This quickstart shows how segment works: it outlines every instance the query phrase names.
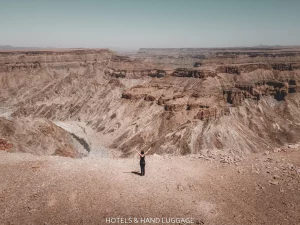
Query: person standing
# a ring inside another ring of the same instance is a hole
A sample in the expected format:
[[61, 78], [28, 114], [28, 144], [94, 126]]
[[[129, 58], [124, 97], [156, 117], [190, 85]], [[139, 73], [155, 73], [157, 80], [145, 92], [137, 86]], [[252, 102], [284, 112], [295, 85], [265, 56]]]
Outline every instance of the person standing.
[[145, 166], [146, 164], [145, 159], [145, 155], [151, 150], [149, 149], [145, 154], [143, 150], [140, 152], [136, 150], [135, 150], [140, 156], [140, 165], [141, 171], [140, 175], [143, 176], [145, 175]]

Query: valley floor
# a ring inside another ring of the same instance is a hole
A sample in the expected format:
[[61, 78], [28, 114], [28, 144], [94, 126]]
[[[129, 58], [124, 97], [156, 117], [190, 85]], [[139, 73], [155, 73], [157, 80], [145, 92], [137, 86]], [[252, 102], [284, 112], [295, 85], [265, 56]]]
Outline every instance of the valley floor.
[[294, 149], [274, 153], [250, 155], [241, 162], [230, 164], [218, 162], [211, 159], [205, 159], [197, 155], [173, 157], [153, 155], [146, 158], [146, 176], [139, 176], [139, 165], [138, 158], [130, 159], [94, 158], [73, 159], [54, 156], [36, 156], [24, 153], [12, 153], [0, 152], [0, 224], [106, 224], [106, 218], [193, 218], [196, 224], [294, 224], [300, 224], [299, 206], [300, 202], [300, 150]]

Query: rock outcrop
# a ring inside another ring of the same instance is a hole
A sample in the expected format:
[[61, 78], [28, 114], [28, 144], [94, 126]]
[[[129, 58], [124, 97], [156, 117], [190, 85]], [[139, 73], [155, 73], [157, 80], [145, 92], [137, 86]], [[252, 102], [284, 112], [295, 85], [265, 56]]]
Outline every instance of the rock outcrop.
[[233, 74], [240, 75], [241, 71], [240, 70], [237, 66], [221, 66], [217, 68], [217, 72], [220, 73], [224, 73]]
[[0, 151], [9, 151], [13, 146], [13, 144], [8, 141], [4, 139], [0, 138]]
[[253, 99], [258, 101], [262, 96], [273, 96], [276, 100], [280, 101], [284, 100], [289, 93], [293, 93], [298, 92], [300, 88], [295, 80], [291, 79], [286, 82], [275, 80], [257, 82], [254, 84], [243, 84], [239, 83], [234, 86], [236, 87], [229, 90], [224, 90], [223, 93], [225, 101], [230, 104], [239, 105], [243, 102], [244, 99], [248, 98]]
[[154, 69], [150, 70], [126, 70], [124, 69], [116, 70], [112, 68], [107, 70], [106, 69], [105, 74], [108, 76], [118, 78], [128, 78], [133, 79], [144, 78], [148, 76], [154, 78], [161, 78], [166, 76], [167, 75], [166, 71], [162, 70]]
[[216, 76], [216, 73], [214, 71], [204, 70], [192, 70], [184, 68], [177, 68], [172, 74], [172, 76], [179, 77], [188, 77], [199, 78], [212, 77]]
[[273, 64], [271, 65], [274, 70], [287, 71], [293, 71], [293, 67], [292, 64], [285, 64], [281, 63], [283, 64]]

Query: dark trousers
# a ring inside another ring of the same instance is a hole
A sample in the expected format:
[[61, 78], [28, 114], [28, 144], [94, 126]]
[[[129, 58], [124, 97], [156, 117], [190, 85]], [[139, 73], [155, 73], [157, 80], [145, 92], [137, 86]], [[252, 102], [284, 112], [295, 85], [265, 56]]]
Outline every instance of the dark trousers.
[[140, 163], [142, 164], [140, 164], [141, 170], [141, 176], [144, 176], [145, 174], [145, 164]]

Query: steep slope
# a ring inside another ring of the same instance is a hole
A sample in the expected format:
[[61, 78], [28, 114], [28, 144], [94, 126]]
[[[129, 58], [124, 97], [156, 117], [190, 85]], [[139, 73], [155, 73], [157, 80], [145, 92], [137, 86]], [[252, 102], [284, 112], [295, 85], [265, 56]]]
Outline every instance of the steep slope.
[[84, 145], [83, 141], [75, 135], [67, 132], [61, 128], [50, 122], [43, 119], [31, 119], [33, 118], [8, 120], [0, 117], [0, 132], [1, 142], [4, 148], [0, 149], [10, 152], [23, 152], [30, 153], [38, 155], [56, 155], [75, 158], [80, 158], [88, 155], [89, 150], [87, 145]]

